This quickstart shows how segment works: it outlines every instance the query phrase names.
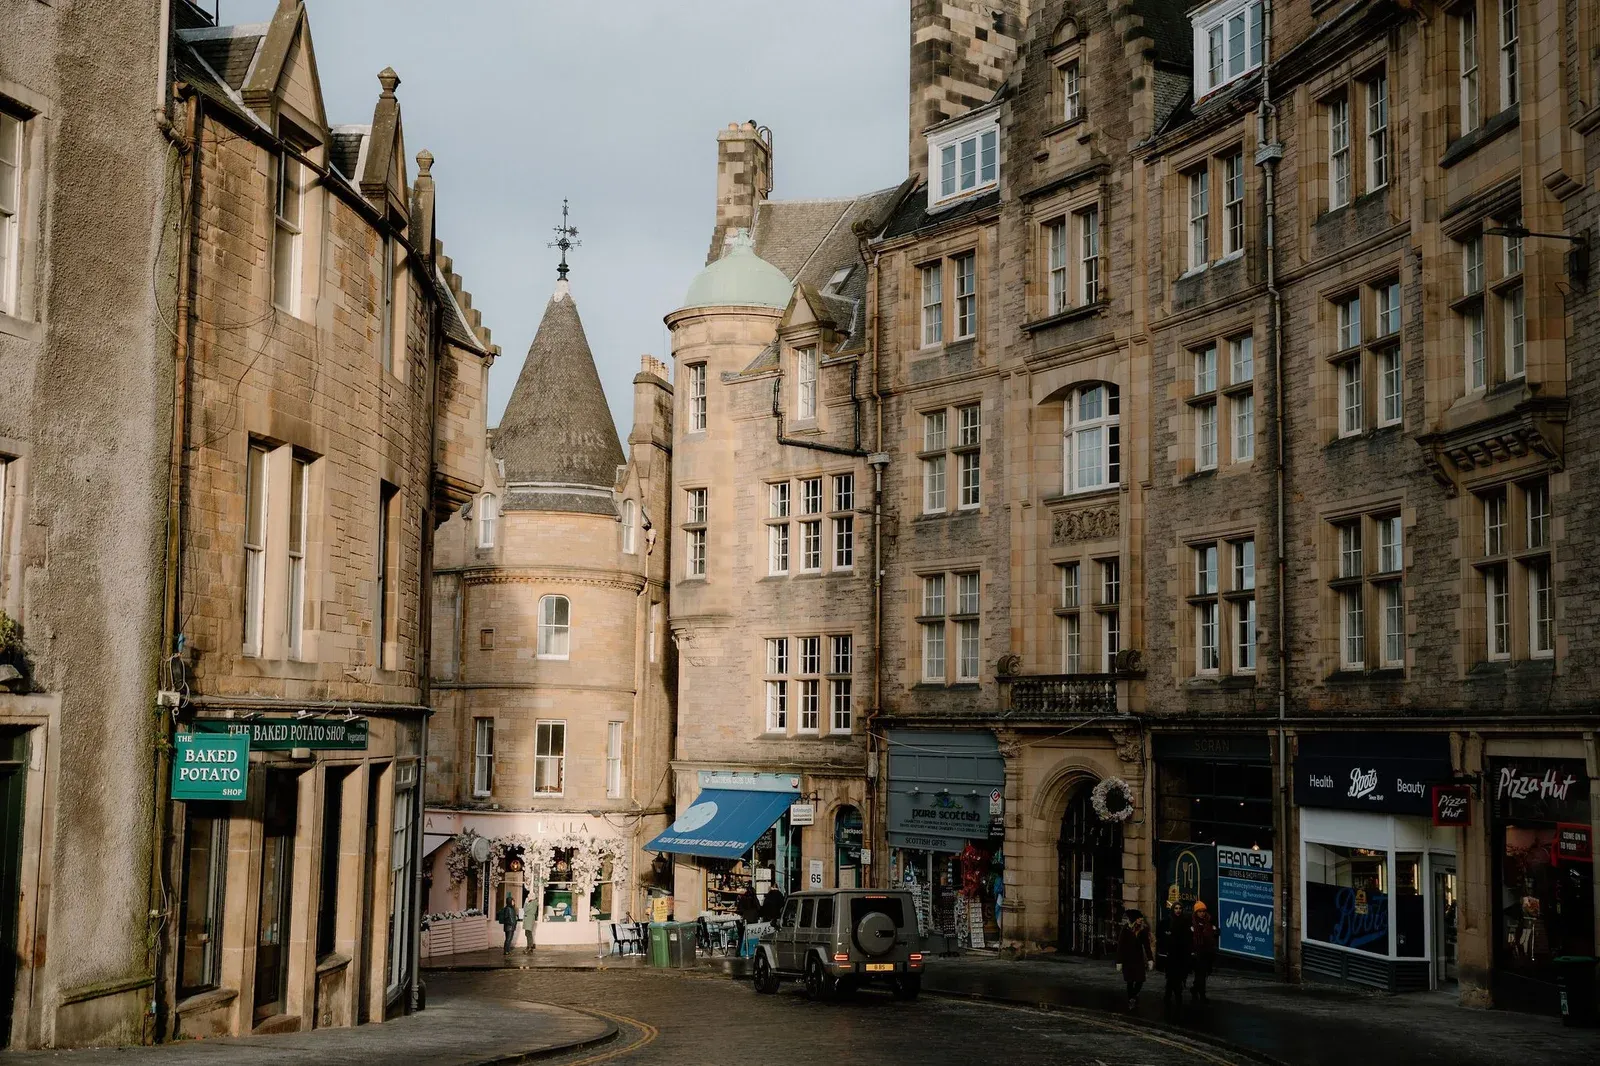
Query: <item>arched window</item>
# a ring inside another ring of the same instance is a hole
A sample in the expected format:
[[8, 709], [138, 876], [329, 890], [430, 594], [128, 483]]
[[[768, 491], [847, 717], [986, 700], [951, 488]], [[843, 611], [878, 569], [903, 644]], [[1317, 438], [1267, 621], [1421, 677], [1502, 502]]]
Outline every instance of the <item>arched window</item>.
[[539, 658], [567, 659], [569, 655], [570, 639], [570, 601], [564, 596], [550, 595], [540, 599], [537, 653]]
[[478, 548], [492, 548], [495, 544], [499, 512], [498, 497], [492, 493], [485, 493], [480, 497], [478, 505]]
[[630, 499], [623, 500], [621, 511], [622, 531], [622, 551], [627, 554], [634, 554], [636, 550], [636, 503]]
[[1096, 491], [1118, 485], [1120, 480], [1119, 394], [1115, 385], [1097, 383], [1080, 387], [1069, 394], [1064, 405], [1063, 426], [1064, 493]]

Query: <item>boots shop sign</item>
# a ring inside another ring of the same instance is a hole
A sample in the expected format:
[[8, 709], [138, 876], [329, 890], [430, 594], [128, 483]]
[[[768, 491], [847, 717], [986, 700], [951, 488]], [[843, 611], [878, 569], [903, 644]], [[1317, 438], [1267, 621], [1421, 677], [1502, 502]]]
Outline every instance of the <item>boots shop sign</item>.
[[1431, 815], [1433, 785], [1448, 782], [1452, 776], [1447, 739], [1441, 735], [1372, 733], [1368, 734], [1305, 734], [1300, 737], [1295, 769], [1295, 801], [1302, 807], [1331, 808], [1393, 814]]

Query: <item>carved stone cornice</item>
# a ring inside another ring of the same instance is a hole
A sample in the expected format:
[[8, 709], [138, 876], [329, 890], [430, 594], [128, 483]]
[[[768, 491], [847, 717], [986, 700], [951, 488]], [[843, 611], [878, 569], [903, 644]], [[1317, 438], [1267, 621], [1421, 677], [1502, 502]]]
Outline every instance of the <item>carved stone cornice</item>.
[[1559, 470], [1564, 464], [1564, 432], [1570, 406], [1564, 397], [1539, 396], [1534, 389], [1526, 386], [1482, 400], [1482, 416], [1417, 437], [1424, 462], [1437, 481], [1453, 495], [1460, 491], [1460, 477], [1532, 456]]
[[625, 590], [637, 594], [645, 587], [646, 582], [644, 576], [611, 571], [585, 570], [566, 568], [537, 568], [491, 567], [464, 571], [462, 579], [464, 584], [470, 586], [505, 584], [569, 584]]

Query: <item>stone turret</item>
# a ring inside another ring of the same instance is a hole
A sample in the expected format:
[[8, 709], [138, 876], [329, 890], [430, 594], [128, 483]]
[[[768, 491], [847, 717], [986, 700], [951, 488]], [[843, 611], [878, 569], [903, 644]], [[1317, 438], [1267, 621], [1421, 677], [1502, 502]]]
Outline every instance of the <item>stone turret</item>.
[[495, 456], [504, 462], [507, 487], [506, 510], [549, 510], [615, 514], [612, 493], [623, 452], [569, 283], [558, 280], [493, 441]]

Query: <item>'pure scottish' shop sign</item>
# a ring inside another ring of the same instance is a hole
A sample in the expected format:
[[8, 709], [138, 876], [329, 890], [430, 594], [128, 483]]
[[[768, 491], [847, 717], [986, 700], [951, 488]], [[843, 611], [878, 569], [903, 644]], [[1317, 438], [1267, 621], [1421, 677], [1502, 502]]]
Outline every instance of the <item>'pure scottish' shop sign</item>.
[[208, 733], [178, 733], [174, 737], [174, 755], [171, 787], [173, 799], [189, 801], [243, 801], [246, 797], [250, 743], [248, 734]]

